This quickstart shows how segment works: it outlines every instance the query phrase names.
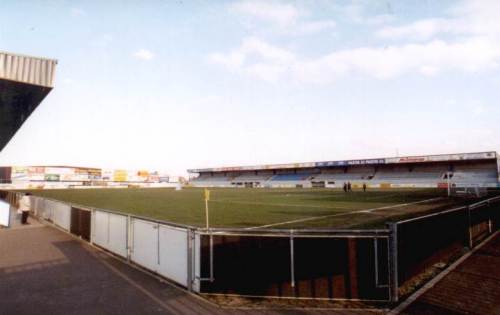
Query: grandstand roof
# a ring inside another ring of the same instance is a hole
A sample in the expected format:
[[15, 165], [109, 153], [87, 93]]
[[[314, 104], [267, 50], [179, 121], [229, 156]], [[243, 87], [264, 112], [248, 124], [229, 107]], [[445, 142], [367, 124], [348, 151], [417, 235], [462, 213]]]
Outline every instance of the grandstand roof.
[[2, 150], [30, 115], [52, 89], [54, 80], [55, 68], [57, 64], [56, 60], [9, 53], [0, 51], [0, 150]]
[[460, 153], [450, 154], [426, 155], [412, 156], [366, 159], [328, 161], [280, 164], [245, 166], [222, 167], [214, 168], [192, 169], [186, 170], [190, 173], [219, 172], [238, 171], [264, 170], [287, 169], [323, 167], [347, 166], [368, 165], [393, 164], [416, 163], [441, 162], [471, 160], [482, 160], [497, 159], [498, 155], [495, 151], [490, 151], [488, 152]]

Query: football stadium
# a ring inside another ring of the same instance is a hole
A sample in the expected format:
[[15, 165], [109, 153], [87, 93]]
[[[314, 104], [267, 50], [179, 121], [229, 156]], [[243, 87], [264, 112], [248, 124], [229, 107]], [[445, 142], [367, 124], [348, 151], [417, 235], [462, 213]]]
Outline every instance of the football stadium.
[[[0, 166], [0, 237], [33, 233], [62, 233], [73, 246], [93, 249], [114, 260], [110, 269], [124, 279], [122, 269], [131, 267], [193, 295], [213, 301], [247, 299], [275, 299], [295, 302], [303, 300], [341, 302], [343, 306], [387, 310], [415, 294], [445, 269], [469, 255], [497, 233], [500, 225], [500, 157], [496, 151], [327, 161], [188, 169], [189, 182], [160, 171], [142, 170], [104, 169], [95, 167], [39, 165], [38, 166]], [[4, 147], [26, 120], [53, 88], [56, 60], [0, 52], [0, 150]], [[16, 278], [5, 275], [27, 270], [37, 270], [68, 262], [63, 259], [55, 261], [45, 257], [48, 262], [39, 263], [40, 259], [0, 267], [0, 277], [15, 286]], [[29, 212], [31, 227], [21, 226], [21, 212]], [[27, 244], [41, 246], [34, 234]], [[27, 200], [30, 208], [20, 211], [20, 204]], [[50, 241], [58, 247], [57, 254], [64, 253], [63, 245]], [[126, 278], [143, 292], [150, 292]], [[105, 277], [100, 287], [107, 287]], [[66, 269], [68, 275], [77, 271]]]

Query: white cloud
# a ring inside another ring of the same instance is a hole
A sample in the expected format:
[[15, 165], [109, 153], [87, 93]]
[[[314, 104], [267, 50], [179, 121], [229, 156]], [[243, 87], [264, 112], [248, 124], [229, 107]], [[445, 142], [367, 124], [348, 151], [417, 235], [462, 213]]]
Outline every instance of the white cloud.
[[336, 24], [334, 20], [328, 19], [316, 20], [308, 19], [309, 13], [306, 9], [300, 8], [294, 4], [289, 3], [285, 4], [277, 2], [267, 1], [243, 1], [230, 5], [229, 9], [231, 13], [235, 13], [249, 20], [244, 23], [248, 28], [254, 28], [258, 25], [262, 25], [261, 22], [268, 22], [265, 26], [265, 31], [272, 31], [289, 35], [306, 35], [320, 32], [335, 28]]
[[135, 57], [142, 60], [150, 60], [154, 58], [154, 53], [146, 49], [141, 49], [137, 51], [132, 55]]
[[265, 21], [275, 23], [283, 27], [293, 24], [296, 22], [300, 14], [299, 10], [294, 6], [290, 4], [284, 4], [260, 1], [241, 1], [243, 2], [236, 3], [230, 6], [230, 10], [242, 14], [250, 16]]
[[[361, 1], [352, 1], [346, 5], [340, 5], [334, 2], [332, 2], [331, 8], [346, 20], [349, 22], [359, 24], [375, 26], [378, 25], [382, 25], [394, 20], [389, 4], [384, 5], [384, 7], [380, 7], [382, 2], [378, 2], [369, 0], [365, 1]], [[370, 15], [366, 13], [368, 7], [373, 6], [378, 7], [378, 14], [372, 14]]]
[[[419, 20], [405, 25], [386, 27], [381, 28], [376, 34], [380, 37], [394, 39], [407, 39], [410, 43], [403, 44], [399, 43], [385, 47], [361, 47], [334, 51], [315, 58], [305, 58], [287, 49], [273, 45], [257, 38], [246, 38], [238, 48], [225, 53], [219, 52], [210, 56], [210, 62], [223, 65], [232, 71], [253, 76], [272, 82], [282, 79], [287, 79], [298, 82], [321, 83], [331, 82], [340, 77], [351, 75], [362, 75], [382, 79], [388, 79], [411, 73], [434, 77], [447, 71], [473, 72], [498, 69], [500, 65], [500, 19], [497, 14], [500, 10], [500, 1], [490, 0], [466, 0], [449, 10], [449, 17]], [[335, 27], [334, 21], [303, 21], [295, 16], [286, 20], [295, 23], [295, 32], [314, 32]], [[363, 16], [364, 8], [360, 1], [342, 8], [353, 18], [359, 22], [368, 22]], [[437, 38], [441, 34], [453, 35], [443, 39]]]
[[251, 37], [245, 39], [239, 48], [229, 53], [215, 53], [209, 56], [210, 62], [223, 65], [230, 70], [237, 72], [243, 72], [257, 77], [266, 81], [276, 81], [280, 76], [286, 72], [288, 67], [295, 62], [295, 58], [294, 54], [286, 50], [269, 44], [255, 37]]
[[220, 64], [235, 72], [254, 76], [267, 81], [275, 82], [281, 79], [307, 83], [329, 83], [338, 78], [350, 75], [364, 75], [380, 79], [388, 79], [409, 73], [419, 73], [426, 76], [435, 75], [443, 71], [452, 70], [471, 72], [489, 70], [500, 67], [500, 44], [485, 38], [474, 38], [459, 42], [448, 42], [437, 40], [426, 43], [388, 46], [383, 48], [365, 47], [335, 51], [314, 59], [301, 58], [290, 51], [270, 44], [257, 38], [249, 38], [244, 40], [240, 47], [228, 53], [217, 53], [210, 56], [210, 62]]
[[376, 32], [377, 37], [393, 39], [428, 40], [441, 35], [457, 35], [480, 36], [486, 36], [495, 37], [500, 35], [500, 19], [498, 18], [500, 10], [500, 1], [494, 0], [465, 0], [450, 10], [449, 18], [433, 18], [418, 20], [414, 22], [397, 26], [388, 26], [381, 29]]
[[385, 27], [376, 32], [377, 36], [384, 38], [390, 38], [394, 39], [401, 38], [409, 38], [413, 40], [427, 40], [433, 38], [437, 33], [452, 32], [456, 27], [454, 21], [449, 20], [445, 19], [427, 19], [423, 20], [420, 20], [406, 25], [394, 27], [392, 26]]

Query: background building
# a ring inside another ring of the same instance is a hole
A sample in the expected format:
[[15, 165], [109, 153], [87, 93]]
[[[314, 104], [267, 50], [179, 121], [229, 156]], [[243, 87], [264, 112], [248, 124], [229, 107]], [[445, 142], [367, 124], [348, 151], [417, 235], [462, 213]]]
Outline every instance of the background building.
[[132, 186], [145, 187], [168, 187], [178, 183], [178, 177], [172, 177], [165, 173], [156, 171], [140, 170], [134, 170], [106, 169], [83, 167], [61, 166], [14, 166], [10, 167], [0, 167], [0, 181], [4, 184], [0, 184], [0, 187], [8, 188], [27, 189], [70, 188], [101, 187], [128, 187]]

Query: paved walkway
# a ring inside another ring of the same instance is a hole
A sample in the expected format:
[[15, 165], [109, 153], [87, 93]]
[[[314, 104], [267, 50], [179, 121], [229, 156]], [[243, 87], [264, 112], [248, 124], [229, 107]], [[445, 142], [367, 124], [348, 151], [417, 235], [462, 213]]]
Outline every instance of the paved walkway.
[[0, 230], [0, 314], [156, 314], [366, 314], [368, 311], [294, 310], [238, 310], [221, 308], [192, 295], [177, 287], [160, 281], [104, 253], [89, 245], [75, 239], [66, 233], [32, 220], [29, 226], [13, 229]]
[[490, 314], [500, 315], [500, 233], [497, 233], [495, 237], [475, 252], [459, 265], [428, 291], [421, 296], [400, 314], [438, 315], [445, 314], [453, 315], [458, 314], [479, 314], [483, 315]]

